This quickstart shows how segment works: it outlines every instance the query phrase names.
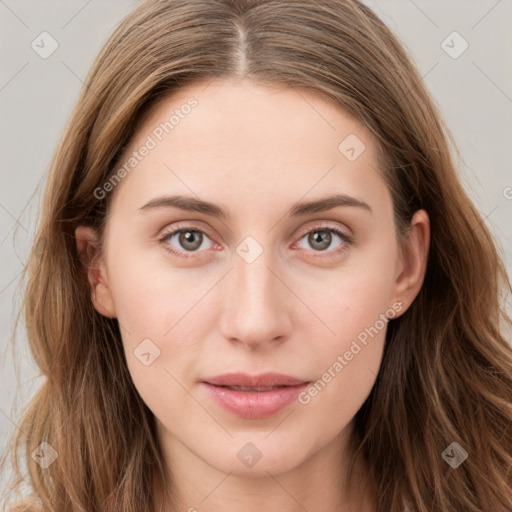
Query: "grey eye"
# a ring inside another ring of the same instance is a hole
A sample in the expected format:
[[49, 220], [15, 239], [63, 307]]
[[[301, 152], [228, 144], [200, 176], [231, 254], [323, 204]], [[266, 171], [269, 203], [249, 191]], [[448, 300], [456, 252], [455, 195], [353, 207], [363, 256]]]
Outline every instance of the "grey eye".
[[[310, 246], [312, 248], [317, 251], [324, 251], [329, 248], [329, 247], [333, 241], [333, 235], [337, 236], [342, 242], [344, 239], [344, 235], [333, 228], [324, 228], [320, 229], [316, 228], [305, 235], [300, 240], [307, 238], [307, 242]], [[334, 249], [341, 245], [341, 241], [339, 244], [331, 248]]]

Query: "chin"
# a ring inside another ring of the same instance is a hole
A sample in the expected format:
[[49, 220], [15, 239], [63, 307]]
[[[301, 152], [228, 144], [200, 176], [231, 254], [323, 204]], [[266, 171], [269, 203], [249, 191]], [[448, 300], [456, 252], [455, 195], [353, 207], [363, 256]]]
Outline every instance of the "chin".
[[[301, 465], [308, 457], [313, 448], [309, 450], [305, 447], [300, 445], [299, 438], [305, 436], [298, 436], [294, 439], [288, 436], [279, 435], [275, 432], [270, 434], [267, 432], [256, 435], [245, 434], [235, 435], [234, 439], [230, 439], [217, 451], [213, 453], [203, 454], [203, 460], [211, 466], [224, 473], [239, 476], [268, 477], [268, 473], [275, 475], [287, 472]], [[271, 436], [276, 436], [271, 440]]]

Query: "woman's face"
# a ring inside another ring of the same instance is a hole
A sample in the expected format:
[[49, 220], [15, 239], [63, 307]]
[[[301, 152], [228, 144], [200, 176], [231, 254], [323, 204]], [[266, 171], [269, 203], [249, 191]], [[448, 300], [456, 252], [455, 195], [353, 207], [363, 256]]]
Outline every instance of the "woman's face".
[[[187, 87], [166, 98], [151, 110], [118, 163], [118, 178], [95, 192], [114, 194], [106, 228], [101, 263], [93, 277], [95, 307], [104, 315], [118, 317], [128, 366], [137, 390], [158, 420], [162, 442], [175, 461], [185, 459], [238, 475], [274, 474], [294, 468], [317, 454], [342, 450], [354, 416], [371, 391], [382, 359], [387, 319], [400, 316], [415, 297], [422, 283], [428, 238], [428, 220], [417, 213], [411, 244], [402, 256], [396, 237], [391, 196], [377, 169], [377, 147], [369, 131], [339, 108], [306, 91], [218, 80]], [[267, 373], [282, 374], [274, 380], [249, 380]], [[225, 374], [245, 374], [246, 378], [224, 378]]]

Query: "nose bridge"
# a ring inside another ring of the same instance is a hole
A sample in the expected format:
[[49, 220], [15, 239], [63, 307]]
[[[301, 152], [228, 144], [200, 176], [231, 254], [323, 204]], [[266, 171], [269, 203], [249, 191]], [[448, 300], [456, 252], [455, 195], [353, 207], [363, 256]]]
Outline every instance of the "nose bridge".
[[274, 252], [272, 245], [272, 238], [262, 232], [255, 235], [249, 235], [244, 237], [235, 248], [235, 254], [233, 256], [233, 277], [237, 282], [237, 288], [241, 293], [250, 295], [251, 293], [259, 295], [264, 294], [268, 286], [273, 286], [272, 279], [272, 274], [268, 267], [272, 267], [275, 263]]
[[256, 346], [287, 334], [290, 324], [288, 314], [286, 309], [289, 302], [283, 295], [283, 285], [274, 274], [276, 264], [272, 247], [265, 247], [253, 237], [246, 237], [237, 247], [233, 259], [233, 268], [229, 275], [229, 285], [223, 306], [221, 328], [226, 339], [237, 340], [249, 346]]
[[268, 305], [268, 299], [270, 298], [269, 289], [275, 287], [275, 278], [268, 268], [271, 267], [271, 258], [269, 254], [270, 251], [265, 251], [265, 253], [258, 256], [256, 260], [249, 263], [239, 256], [235, 261], [234, 266], [234, 278], [236, 281], [236, 288], [239, 293], [238, 300], [251, 303], [252, 306], [263, 306]]
[[236, 284], [237, 302], [240, 305], [249, 306], [249, 311], [264, 313], [266, 309], [270, 309], [272, 299], [279, 292], [275, 290], [277, 282], [274, 275], [268, 268], [272, 268], [274, 260], [271, 247], [264, 247], [252, 237], [247, 237], [244, 241], [240, 243], [236, 250], [237, 254], [234, 260], [233, 278]]

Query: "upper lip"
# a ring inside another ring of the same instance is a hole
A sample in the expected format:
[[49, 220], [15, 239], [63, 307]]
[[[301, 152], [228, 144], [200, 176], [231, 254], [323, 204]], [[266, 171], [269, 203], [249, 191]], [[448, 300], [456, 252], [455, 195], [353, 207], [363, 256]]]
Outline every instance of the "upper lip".
[[213, 385], [220, 386], [240, 386], [252, 388], [263, 387], [286, 386], [291, 386], [303, 384], [309, 382], [304, 380], [281, 374], [275, 373], [265, 373], [253, 376], [242, 373], [231, 373], [203, 379], [203, 382]]

